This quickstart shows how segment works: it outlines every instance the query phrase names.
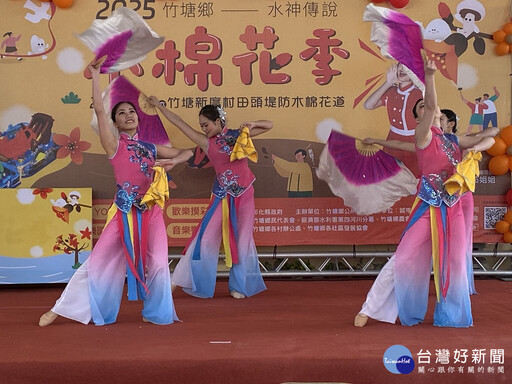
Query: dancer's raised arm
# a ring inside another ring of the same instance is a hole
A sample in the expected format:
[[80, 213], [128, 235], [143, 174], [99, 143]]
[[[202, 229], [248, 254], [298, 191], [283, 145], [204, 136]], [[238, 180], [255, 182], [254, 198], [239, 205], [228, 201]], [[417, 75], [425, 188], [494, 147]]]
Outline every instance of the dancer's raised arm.
[[149, 103], [161, 111], [165, 118], [179, 129], [191, 140], [205, 151], [208, 143], [208, 139], [206, 135], [194, 129], [179, 116], [162, 105], [159, 101], [155, 96], [150, 96], [148, 99]]
[[415, 137], [416, 145], [420, 148], [425, 148], [430, 143], [432, 136], [430, 129], [432, 125], [440, 126], [440, 121], [439, 121], [441, 113], [437, 103], [437, 98], [434, 75], [436, 71], [436, 66], [433, 60], [427, 60], [425, 67], [425, 95], [424, 100], [417, 105], [417, 108], [424, 110], [418, 114], [420, 116], [420, 120], [415, 130]]
[[100, 138], [100, 142], [106, 153], [110, 157], [115, 153], [117, 146], [117, 140], [110, 128], [109, 122], [109, 118], [104, 108], [99, 76], [100, 76], [100, 68], [104, 58], [91, 61], [88, 65], [88, 69], [91, 73], [92, 85], [92, 90], [93, 108], [97, 118]]
[[268, 120], [258, 120], [256, 121], [249, 121], [243, 122], [240, 126], [240, 128], [243, 128], [244, 126], [249, 128], [250, 136], [253, 137], [264, 133], [268, 131], [273, 128], [273, 122]]

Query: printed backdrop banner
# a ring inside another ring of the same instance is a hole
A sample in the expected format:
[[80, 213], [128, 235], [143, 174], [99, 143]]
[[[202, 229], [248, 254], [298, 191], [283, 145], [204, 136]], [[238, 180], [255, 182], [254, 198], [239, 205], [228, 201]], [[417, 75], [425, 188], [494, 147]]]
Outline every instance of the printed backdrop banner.
[[[90, 79], [84, 69], [95, 54], [77, 38], [97, 20], [104, 20], [123, 5], [135, 11], [163, 43], [148, 53], [143, 61], [119, 72], [101, 75], [103, 88], [121, 74], [144, 95], [153, 95], [198, 130], [198, 109], [207, 104], [221, 104], [226, 111], [229, 127], [236, 128], [244, 121], [262, 119], [274, 120], [274, 129], [254, 140], [260, 161], [250, 166], [257, 179], [254, 185], [256, 201], [255, 238], [257, 245], [316, 244], [365, 244], [396, 243], [404, 229], [412, 198], [403, 198], [386, 212], [364, 216], [357, 215], [316, 176], [319, 156], [332, 129], [357, 138], [372, 137], [411, 141], [415, 124], [411, 108], [422, 93], [403, 68], [384, 56], [371, 39], [372, 23], [362, 21], [367, 1], [247, 1], [221, 0], [209, 2], [149, 0], [130, 1], [78, 0], [69, 8], [57, 8], [52, 2], [28, 1], [1, 1], [2, 31], [0, 78], [3, 93], [0, 102], [0, 188], [40, 188], [60, 186], [92, 188], [95, 239], [100, 231], [116, 187], [111, 167], [90, 124], [92, 116]], [[440, 107], [456, 111], [460, 135], [477, 131], [488, 125], [507, 126], [510, 122], [510, 56], [496, 56], [492, 34], [510, 20], [510, 0], [412, 1], [400, 11], [422, 27], [426, 55], [435, 60], [439, 69], [436, 76]], [[214, 176], [212, 168], [190, 169], [183, 165], [171, 170], [171, 200], [166, 212], [170, 245], [184, 245], [205, 210]], [[475, 242], [499, 241], [493, 226], [506, 210], [504, 195], [510, 186], [510, 174], [494, 177], [487, 170], [488, 155], [484, 157], [475, 195]], [[190, 147], [194, 144], [164, 119], [163, 124], [174, 147]], [[414, 154], [392, 153], [415, 173]], [[487, 98], [492, 104], [481, 113]], [[390, 7], [386, 1], [378, 5]]]
[[60, 283], [67, 282], [88, 256], [92, 248], [92, 192], [90, 188], [21, 188], [17, 189], [0, 189], [0, 200], [2, 204], [2, 220], [0, 220], [0, 284], [51, 283]]

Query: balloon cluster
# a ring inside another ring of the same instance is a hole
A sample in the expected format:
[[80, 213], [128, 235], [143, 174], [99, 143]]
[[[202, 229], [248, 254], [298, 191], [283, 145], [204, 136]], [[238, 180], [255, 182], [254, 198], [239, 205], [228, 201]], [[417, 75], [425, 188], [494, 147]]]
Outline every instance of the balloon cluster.
[[[389, 1], [390, 4], [395, 8], [402, 8], [406, 6], [409, 2], [409, 0], [390, 0]], [[388, 0], [371, 0], [374, 4], [382, 3]]]
[[501, 29], [494, 32], [493, 37], [494, 42], [498, 44], [495, 47], [495, 53], [500, 56], [502, 56], [512, 52], [512, 19], [511, 22], [506, 23]]
[[508, 243], [512, 243], [512, 211], [508, 210], [505, 214], [502, 220], [501, 220], [496, 223], [495, 228], [497, 232], [503, 235], [503, 240]]
[[[487, 153], [492, 156], [488, 164], [488, 168], [491, 174], [499, 176], [504, 174], [512, 170], [512, 124], [502, 129], [497, 137], [495, 137], [495, 144], [487, 150]], [[503, 235], [503, 240], [508, 243], [512, 243], [512, 187], [506, 193], [505, 198], [508, 207], [509, 207], [502, 220], [498, 221], [495, 226], [497, 232]]]
[[488, 169], [492, 174], [497, 176], [502, 175], [511, 170], [512, 170], [512, 125], [509, 125], [501, 130], [499, 136], [495, 137], [495, 144], [485, 152], [492, 156], [488, 164]]
[[53, 1], [53, 2], [57, 7], [62, 8], [68, 8], [72, 6], [74, 0], [39, 0], [43, 2], [48, 2]]

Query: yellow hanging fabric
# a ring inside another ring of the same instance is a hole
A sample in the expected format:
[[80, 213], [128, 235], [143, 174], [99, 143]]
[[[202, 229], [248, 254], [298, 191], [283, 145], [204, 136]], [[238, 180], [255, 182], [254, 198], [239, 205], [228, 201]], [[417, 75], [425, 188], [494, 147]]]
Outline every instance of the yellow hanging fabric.
[[479, 162], [482, 158], [481, 152], [470, 151], [465, 157], [456, 167], [456, 173], [446, 180], [444, 184], [447, 192], [452, 195], [458, 192], [461, 196], [464, 193], [469, 191], [474, 192], [475, 190], [476, 177], [479, 176]]
[[141, 204], [146, 204], [148, 208], [151, 208], [154, 204], [158, 204], [164, 210], [165, 202], [169, 197], [169, 187], [168, 182], [167, 175], [163, 167], [157, 166], [153, 168], [155, 172], [154, 174], [153, 181], [148, 189], [141, 202]]
[[256, 163], [258, 159], [258, 155], [251, 138], [248, 127], [243, 127], [233, 148], [232, 152], [230, 156], [230, 162], [241, 159], [246, 158]]

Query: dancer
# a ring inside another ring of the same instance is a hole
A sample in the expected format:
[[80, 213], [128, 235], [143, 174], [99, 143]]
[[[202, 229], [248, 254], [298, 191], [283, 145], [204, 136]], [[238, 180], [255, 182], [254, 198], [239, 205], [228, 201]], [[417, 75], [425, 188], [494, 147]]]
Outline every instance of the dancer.
[[266, 289], [260, 272], [256, 248], [253, 240], [254, 210], [254, 190], [252, 185], [255, 179], [248, 166], [248, 159], [244, 158], [232, 161], [234, 146], [241, 140], [246, 140], [251, 145], [250, 138], [268, 131], [273, 127], [273, 123], [267, 120], [247, 121], [241, 124], [240, 130], [227, 128], [224, 110], [212, 105], [203, 106], [199, 114], [199, 124], [204, 134], [195, 130], [177, 115], [161, 105], [156, 97], [152, 96], [148, 101], [158, 108], [169, 121], [177, 127], [206, 153], [216, 172], [210, 203], [206, 213], [189, 242], [184, 254], [177, 265], [172, 276], [173, 285], [182, 287], [187, 294], [202, 298], [211, 298], [214, 294], [220, 244], [222, 239], [226, 256], [226, 265], [230, 267], [229, 282], [230, 295], [236, 299], [254, 295]]
[[441, 128], [441, 113], [437, 104], [434, 77], [436, 69], [435, 63], [430, 60], [426, 63], [425, 98], [414, 107], [419, 119], [419, 123], [415, 131], [416, 150], [421, 176], [418, 192], [409, 221], [395, 253], [381, 271], [370, 291], [362, 309], [354, 320], [354, 325], [360, 327], [365, 325], [368, 317], [387, 322], [394, 323], [398, 315], [402, 325], [414, 325], [423, 321], [427, 309], [431, 270], [434, 265], [434, 278], [437, 294], [437, 301], [434, 314], [434, 325], [445, 327], [469, 327], [473, 324], [467, 273], [467, 240], [462, 203], [459, 194], [448, 195], [443, 183], [455, 172], [456, 166], [461, 160], [461, 147], [476, 153], [495, 141], [492, 137], [458, 137], [452, 134], [444, 134]]
[[111, 117], [118, 132], [118, 137], [110, 130], [107, 114], [104, 110], [99, 79], [101, 60], [88, 65], [92, 78], [92, 88], [93, 106], [98, 122], [100, 141], [112, 165], [118, 188], [113, 206], [109, 212], [109, 220], [89, 257], [73, 276], [53, 308], [40, 317], [39, 326], [48, 326], [60, 315], [86, 324], [91, 320], [97, 325], [111, 324], [117, 320], [126, 275], [128, 279], [128, 300], [136, 300], [140, 297], [144, 302], [142, 313], [143, 321], [159, 324], [170, 324], [177, 320], [172, 297], [168, 261], [167, 235], [161, 206], [152, 199], [145, 203], [151, 192], [157, 198], [166, 194], [151, 184], [156, 172], [162, 179], [160, 185], [165, 189], [167, 182], [163, 169], [153, 169], [157, 155], [172, 159], [173, 163], [183, 162], [192, 156], [192, 150], [183, 150], [142, 142], [137, 139], [139, 118], [134, 106], [128, 102], [120, 102], [112, 108]]
[[[466, 257], [469, 293], [472, 295], [477, 293], [474, 282], [473, 263], [473, 227], [474, 205], [473, 194], [469, 191], [461, 196], [461, 201], [465, 224], [467, 242]], [[371, 138], [367, 138], [361, 141], [366, 144], [377, 144], [382, 146], [409, 152], [416, 152], [415, 144], [404, 142], [397, 140], [386, 140]], [[441, 109], [440, 124], [443, 132], [451, 132], [456, 135], [457, 129], [457, 123], [458, 117], [451, 109]], [[476, 137], [494, 137], [499, 133], [499, 129], [491, 127], [475, 134], [469, 135]], [[486, 139], [480, 146], [480, 151], [485, 151], [494, 145], [492, 140]], [[415, 110], [414, 112], [415, 117], [418, 117]]]

